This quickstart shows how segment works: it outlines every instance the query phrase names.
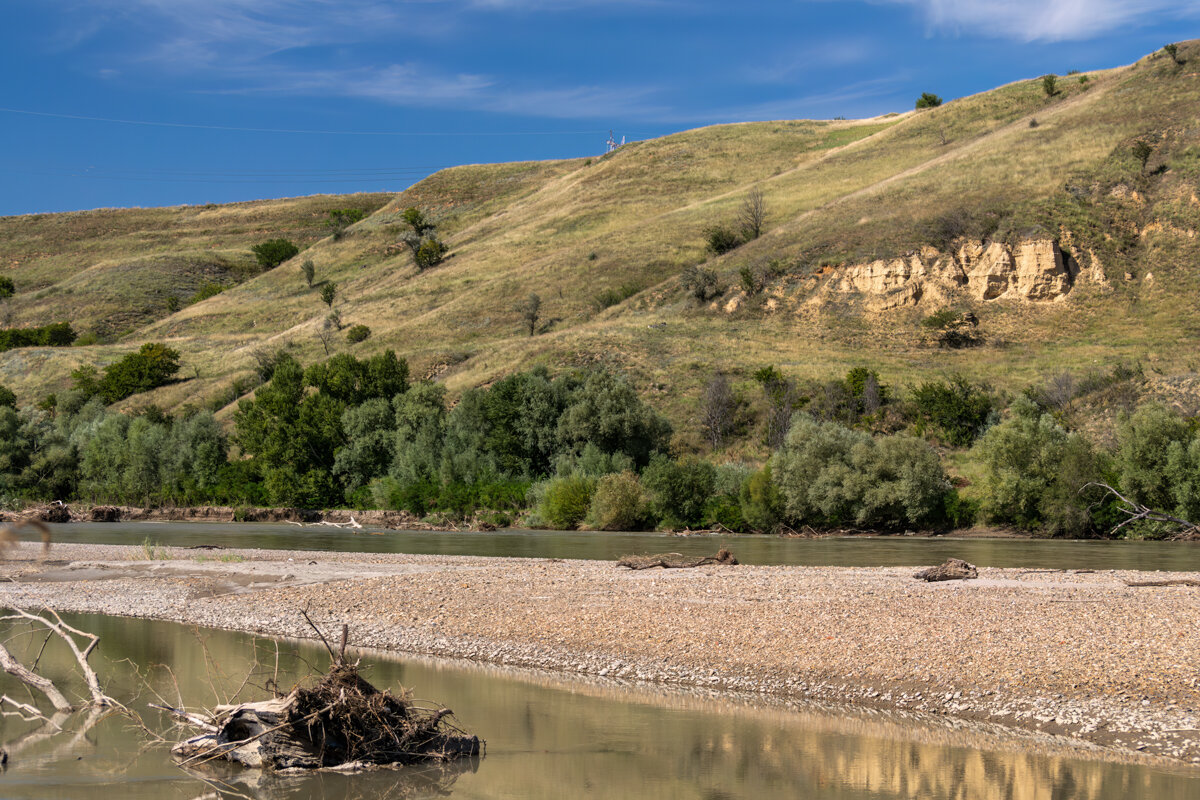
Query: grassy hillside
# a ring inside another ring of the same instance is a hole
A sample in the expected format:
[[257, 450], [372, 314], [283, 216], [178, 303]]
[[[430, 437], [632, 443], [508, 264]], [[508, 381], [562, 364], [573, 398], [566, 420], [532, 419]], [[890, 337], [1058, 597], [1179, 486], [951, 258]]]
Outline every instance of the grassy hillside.
[[[603, 363], [625, 373], [675, 423], [683, 446], [697, 445], [695, 414], [702, 387], [715, 371], [726, 371], [749, 396], [753, 370], [772, 363], [794, 377], [830, 377], [857, 365], [877, 368], [886, 383], [903, 384], [956, 371], [1014, 390], [1062, 369], [1093, 370], [1122, 360], [1143, 362], [1151, 373], [1177, 377], [1197, 370], [1195, 345], [1200, 334], [1200, 134], [1192, 110], [1200, 106], [1200, 42], [1179, 45], [1180, 65], [1161, 51], [1125, 68], [1059, 77], [1057, 94], [1048, 97], [1039, 78], [1022, 81], [933, 109], [859, 121], [788, 121], [717, 126], [627, 145], [606, 156], [562, 161], [454, 167], [394, 196], [317, 197], [226, 206], [93, 212], [0, 219], [0, 264], [17, 285], [7, 324], [33, 325], [69, 318], [92, 345], [59, 350], [21, 350], [0, 354], [0, 380], [27, 402], [69, 384], [69, 370], [80, 363], [104, 364], [150, 340], [166, 341], [184, 353], [184, 381], [127, 403], [229, 403], [248, 383], [257, 349], [288, 347], [305, 363], [325, 356], [318, 334], [329, 311], [318, 295], [321, 284], [334, 282], [342, 322], [371, 326], [372, 337], [354, 346], [338, 335], [332, 347], [362, 356], [390, 347], [455, 393], [536, 363], [559, 367]], [[1081, 285], [1057, 302], [958, 300], [955, 310], [975, 313], [986, 344], [961, 351], [933, 348], [921, 335], [919, 320], [938, 309], [932, 301], [883, 313], [869, 312], [860, 298], [821, 293], [850, 266], [949, 244], [955, 237], [991, 241], [1053, 240], [1069, 254], [1094, 256], [1109, 286]], [[761, 188], [767, 209], [765, 234], [718, 258], [705, 250], [705, 229], [733, 221], [748, 191]], [[422, 273], [398, 241], [405, 228], [401, 213], [411, 205], [426, 210], [451, 250], [445, 262]], [[256, 275], [248, 246], [278, 235], [308, 247], [298, 258]], [[682, 271], [698, 264], [717, 272], [725, 292], [717, 303], [696, 303], [679, 284]], [[338, 238], [327, 236], [327, 211], [354, 207], [373, 212]], [[543, 300], [539, 335], [527, 336], [517, 306], [533, 291]], [[762, 294], [744, 297], [738, 287], [741, 268], [761, 271], [773, 264]], [[229, 287], [214, 297], [187, 306], [186, 300], [209, 280]], [[306, 258], [316, 264], [316, 285], [307, 287], [299, 267]], [[1139, 140], [1152, 148], [1144, 165], [1134, 153]], [[186, 303], [170, 313], [169, 295]]]

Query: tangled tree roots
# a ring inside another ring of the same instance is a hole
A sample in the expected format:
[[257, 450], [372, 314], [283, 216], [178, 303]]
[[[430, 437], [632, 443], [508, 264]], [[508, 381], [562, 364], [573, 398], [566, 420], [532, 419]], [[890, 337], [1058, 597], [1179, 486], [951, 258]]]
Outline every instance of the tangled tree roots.
[[711, 564], [738, 565], [738, 561], [728, 549], [722, 549], [714, 556], [695, 558], [687, 558], [678, 553], [672, 553], [641, 555], [626, 555], [619, 559], [616, 565], [635, 570], [647, 569], [655, 567], [670, 568], [692, 568]]
[[925, 569], [914, 574], [914, 578], [920, 579], [929, 582], [974, 579], [978, 577], [977, 568], [963, 560], [955, 558], [949, 558], [943, 564]]
[[339, 769], [348, 770], [446, 760], [481, 754], [483, 743], [475, 736], [468, 735], [452, 723], [450, 709], [420, 709], [407, 698], [380, 691], [360, 676], [355, 665], [339, 661], [311, 688], [297, 687], [286, 695], [265, 701], [217, 708], [207, 732], [176, 745], [171, 752], [187, 767], [218, 759], [269, 770]]

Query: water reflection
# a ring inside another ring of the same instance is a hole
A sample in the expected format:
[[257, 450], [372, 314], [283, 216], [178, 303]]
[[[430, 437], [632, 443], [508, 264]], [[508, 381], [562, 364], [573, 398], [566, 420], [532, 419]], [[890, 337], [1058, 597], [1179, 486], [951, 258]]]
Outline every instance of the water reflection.
[[[1020, 800], [1159, 798], [1167, 800], [1200, 797], [1200, 776], [1196, 772], [1089, 760], [1068, 745], [1031, 748], [992, 730], [937, 720], [893, 718], [880, 713], [776, 706], [691, 691], [617, 686], [604, 681], [566, 681], [557, 677], [430, 660], [389, 661], [366, 653], [367, 677], [379, 687], [412, 686], [418, 696], [451, 704], [463, 725], [487, 740], [487, 756], [479, 762], [462, 762], [449, 769], [433, 768], [361, 775], [267, 776], [231, 768], [203, 773], [204, 783], [174, 767], [164, 747], [145, 747], [126, 721], [111, 716], [82, 731], [79, 720], [64, 734], [16, 746], [0, 795], [16, 798], [107, 798], [118, 789], [123, 797], [362, 797], [549, 798], [675, 798], [693, 800], [752, 798], [1009, 798]], [[208, 704], [229, 698], [245, 682], [243, 697], [259, 698], [268, 679], [288, 686], [312, 666], [321, 670], [326, 665], [320, 648], [159, 623], [79, 615], [72, 623], [102, 635], [100, 673], [111, 678], [107, 689], [143, 711], [149, 725], [172, 741], [184, 735], [144, 705], [155, 698], [145, 686], [128, 675], [121, 660], [171, 665], [151, 671], [153, 688], [171, 703]], [[13, 743], [36, 726], [4, 718], [0, 723], [0, 740]], [[63, 653], [47, 651], [51, 673], [61, 682], [69, 679], [70, 665]], [[38, 648], [42, 640], [28, 636], [13, 648]], [[0, 692], [15, 692], [8, 678], [0, 681]]]
[[1017, 567], [1200, 571], [1200, 542], [1080, 541], [1005, 539], [957, 539], [892, 536], [805, 540], [765, 536], [711, 536], [677, 537], [651, 533], [615, 533], [506, 530], [488, 533], [363, 530], [359, 532], [263, 523], [77, 523], [52, 526], [55, 542], [86, 542], [140, 546], [147, 538], [160, 545], [187, 546], [206, 544], [234, 547], [516, 557], [614, 560], [625, 554], [676, 551], [690, 556], [711, 555], [723, 546], [731, 549], [743, 563], [765, 565], [910, 566], [940, 563], [948, 557], [957, 557], [985, 567]]

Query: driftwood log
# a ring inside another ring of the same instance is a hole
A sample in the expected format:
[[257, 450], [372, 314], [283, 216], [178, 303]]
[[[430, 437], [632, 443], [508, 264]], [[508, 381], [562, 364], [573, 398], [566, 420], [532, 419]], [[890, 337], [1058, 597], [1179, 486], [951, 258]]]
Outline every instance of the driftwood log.
[[963, 560], [955, 558], [949, 558], [943, 564], [925, 569], [914, 574], [914, 578], [931, 582], [974, 579], [978, 577], [977, 568]]
[[99, 505], [92, 507], [90, 513], [91, 521], [98, 522], [118, 522], [121, 518], [121, 508], [114, 506]]
[[678, 553], [669, 553], [642, 555], [627, 555], [620, 558], [616, 566], [637, 570], [647, 569], [656, 567], [669, 568], [690, 568], [713, 564], [732, 565], [738, 565], [738, 561], [728, 549], [722, 549], [714, 556], [695, 558], [688, 558]]

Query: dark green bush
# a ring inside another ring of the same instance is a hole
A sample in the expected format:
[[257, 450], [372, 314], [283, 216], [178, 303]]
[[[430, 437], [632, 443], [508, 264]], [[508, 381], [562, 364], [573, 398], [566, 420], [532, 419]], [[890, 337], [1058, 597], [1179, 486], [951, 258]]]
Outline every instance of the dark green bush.
[[76, 334], [69, 323], [63, 322], [35, 328], [18, 328], [0, 329], [0, 352], [23, 347], [35, 347], [40, 346], [63, 347], [71, 345], [77, 338]]
[[358, 324], [349, 328], [347, 332], [347, 341], [352, 344], [359, 343], [370, 337], [371, 331], [368, 326], [362, 324]]
[[0, 408], [8, 407], [15, 410], [17, 407], [17, 399], [15, 393], [8, 388], [0, 384]]
[[642, 477], [642, 484], [647, 497], [649, 510], [662, 526], [667, 528], [698, 527], [704, 524], [705, 505], [713, 493], [716, 476], [716, 468], [708, 462], [693, 458], [675, 461], [661, 453], [652, 457]]
[[6, 299], [12, 297], [15, 293], [15, 287], [13, 281], [8, 276], [0, 276], [0, 299]]
[[328, 218], [326, 224], [332, 231], [335, 240], [341, 239], [347, 228], [367, 217], [366, 209], [348, 208], [346, 209], [334, 209], [327, 212]]
[[604, 289], [597, 293], [593, 299], [593, 304], [597, 311], [601, 311], [625, 300], [641, 291], [641, 286], [634, 283], [624, 283], [618, 288], [610, 288]]
[[741, 233], [731, 228], [720, 225], [710, 226], [705, 231], [706, 247], [708, 251], [716, 255], [721, 255], [739, 247], [745, 241]]
[[301, 250], [293, 243], [287, 239], [278, 238], [265, 241], [251, 248], [260, 266], [265, 269], [271, 269], [297, 255]]
[[427, 237], [421, 241], [414, 254], [414, 261], [419, 270], [424, 270], [435, 266], [443, 261], [448, 248], [443, 242], [434, 237]]
[[160, 343], [145, 343], [137, 353], [131, 353], [104, 368], [102, 377], [98, 374], [95, 368], [86, 365], [72, 372], [74, 387], [88, 398], [98, 396], [110, 404], [130, 396], [156, 388], [170, 381], [181, 366], [179, 352]]
[[1057, 84], [1057, 77], [1052, 74], [1048, 74], [1042, 77], [1042, 89], [1047, 97], [1052, 97], [1058, 93]]
[[982, 432], [995, 407], [995, 402], [987, 386], [972, 384], [960, 374], [945, 381], [932, 381], [924, 383], [913, 391], [913, 401], [920, 415], [940, 430], [949, 444], [961, 447], [969, 446]]
[[941, 105], [943, 101], [941, 97], [931, 93], [925, 92], [916, 100], [915, 107], [917, 110], [929, 108], [933, 108]]

